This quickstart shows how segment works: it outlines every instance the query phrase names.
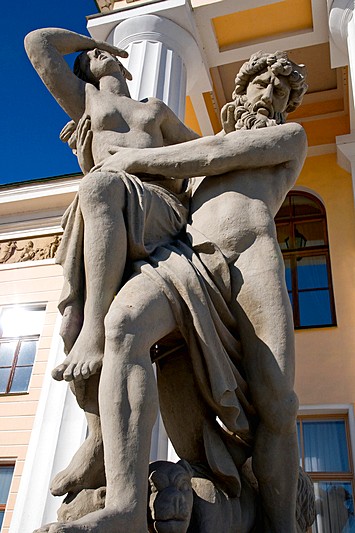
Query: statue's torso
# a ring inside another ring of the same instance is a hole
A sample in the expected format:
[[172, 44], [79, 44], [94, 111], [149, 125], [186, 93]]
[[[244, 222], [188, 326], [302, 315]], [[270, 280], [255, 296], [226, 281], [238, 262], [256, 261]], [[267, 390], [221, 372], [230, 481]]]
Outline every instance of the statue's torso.
[[289, 180], [289, 172], [287, 168], [280, 165], [255, 169], [233, 171], [220, 177], [205, 178], [199, 185], [193, 193], [191, 203], [191, 216], [194, 227], [200, 231], [213, 242], [217, 244], [229, 262], [232, 262], [258, 238], [264, 236], [271, 237], [276, 240], [276, 231], [273, 219], [281, 205], [283, 200], [292, 184]]
[[[142, 103], [125, 96], [121, 96], [92, 88], [87, 91], [86, 100], [86, 113], [91, 117], [91, 128], [93, 132], [92, 149], [94, 163], [97, 164], [107, 159], [111, 155], [109, 151], [110, 147], [143, 148], [162, 147], [164, 142], [161, 125], [164, 116], [164, 108], [157, 99], [148, 99]], [[181, 191], [183, 181], [175, 179], [158, 181], [151, 177], [146, 176], [141, 179], [152, 181], [178, 195]]]

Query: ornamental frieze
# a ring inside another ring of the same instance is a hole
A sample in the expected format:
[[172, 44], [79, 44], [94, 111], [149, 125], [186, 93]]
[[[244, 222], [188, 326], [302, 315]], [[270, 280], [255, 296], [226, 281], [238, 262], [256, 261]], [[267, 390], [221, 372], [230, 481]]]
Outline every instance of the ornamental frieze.
[[61, 236], [57, 234], [54, 235], [25, 238], [15, 240], [0, 241], [0, 264], [8, 264], [47, 259], [51, 259], [55, 257], [58, 248], [61, 240]]

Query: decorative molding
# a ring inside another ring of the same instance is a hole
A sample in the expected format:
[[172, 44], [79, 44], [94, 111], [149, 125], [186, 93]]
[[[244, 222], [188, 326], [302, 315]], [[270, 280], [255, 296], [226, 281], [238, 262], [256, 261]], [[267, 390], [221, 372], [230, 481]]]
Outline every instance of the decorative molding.
[[307, 157], [312, 157], [324, 155], [332, 153], [336, 153], [336, 144], [334, 143], [330, 143], [332, 144], [328, 144], [313, 146], [308, 147]]
[[355, 178], [355, 134], [349, 134], [336, 137], [337, 155], [337, 161], [339, 165], [345, 170], [351, 174], [353, 174], [353, 181]]
[[24, 238], [17, 240], [10, 240], [0, 241], [0, 264], [8, 264], [28, 262], [50, 259], [54, 259], [62, 237], [58, 234], [53, 235], [41, 236], [32, 237], [30, 240]]
[[96, 2], [102, 14], [103, 13], [107, 13], [113, 10], [115, 2], [115, 0], [96, 0]]

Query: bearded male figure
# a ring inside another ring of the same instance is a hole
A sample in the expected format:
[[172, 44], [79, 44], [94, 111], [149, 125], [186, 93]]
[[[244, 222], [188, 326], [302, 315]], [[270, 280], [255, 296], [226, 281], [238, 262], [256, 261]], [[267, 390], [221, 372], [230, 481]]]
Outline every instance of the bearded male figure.
[[[264, 533], [297, 533], [295, 513], [298, 461], [296, 429], [297, 398], [293, 390], [294, 374], [294, 345], [292, 315], [284, 278], [283, 260], [278, 245], [273, 219], [300, 172], [306, 152], [306, 141], [303, 129], [296, 124], [282, 124], [287, 113], [297, 106], [306, 90], [303, 69], [289, 61], [285, 54], [258, 54], [243, 66], [237, 78], [235, 97], [242, 92], [243, 111], [239, 101], [227, 104], [222, 113], [224, 130], [221, 134], [161, 148], [120, 148], [100, 165], [100, 171], [114, 173], [119, 171], [157, 175], [182, 179], [188, 176], [206, 176], [194, 189], [191, 205], [191, 235], [196, 230], [216, 247], [215, 269], [195, 269], [194, 254], [185, 253], [192, 269], [175, 268], [181, 259], [181, 248], [163, 246], [136, 266], [136, 274], [125, 283], [112, 303], [105, 320], [105, 350], [100, 381], [99, 400], [107, 483], [106, 507], [72, 523], [51, 525], [46, 531], [75, 533], [81, 531], [107, 532], [126, 531], [142, 532], [147, 530], [145, 512], [147, 467], [149, 454], [149, 439], [158, 403], [150, 361], [150, 347], [178, 327], [189, 343], [193, 335], [204, 357], [205, 381], [197, 381], [206, 402], [230, 432], [242, 439], [244, 435], [239, 432], [243, 409], [236, 373], [224, 347], [223, 333], [233, 336], [237, 329], [242, 345], [241, 369], [246, 379], [258, 421], [252, 445], [253, 470], [258, 480], [263, 509]], [[206, 340], [209, 323], [218, 323], [220, 307], [213, 305], [218, 288], [231, 315], [228, 330], [222, 332], [219, 351], [217, 340], [210, 345]], [[193, 293], [197, 284], [204, 289], [208, 305], [199, 316], [197, 301], [184, 293]], [[192, 250], [203, 264], [204, 256], [192, 238]], [[225, 273], [222, 284], [218, 277], [221, 272]], [[193, 351], [192, 363], [197, 359]], [[241, 525], [237, 533], [245, 531]]]
[[[284, 267], [273, 220], [287, 193], [297, 178], [306, 153], [306, 139], [302, 128], [295, 124], [279, 125], [284, 122], [287, 114], [299, 105], [307, 88], [304, 79], [304, 69], [293, 64], [284, 53], [268, 54], [257, 53], [243, 66], [236, 78], [235, 101], [226, 105], [221, 113], [225, 132], [214, 138], [209, 137], [171, 147], [130, 151], [120, 149], [114, 158], [130, 172], [145, 172], [181, 178], [187, 175], [208, 175], [194, 190], [191, 205], [192, 227], [202, 232], [224, 255], [230, 268], [232, 297], [229, 306], [236, 320], [243, 350], [242, 365], [259, 420], [252, 452], [254, 472], [258, 480], [264, 512], [264, 532], [296, 533], [295, 511], [296, 491], [298, 475], [298, 453], [295, 421], [299, 402], [293, 390], [294, 376], [294, 339], [292, 313], [284, 278]], [[106, 161], [102, 168], [114, 168], [114, 159]]]

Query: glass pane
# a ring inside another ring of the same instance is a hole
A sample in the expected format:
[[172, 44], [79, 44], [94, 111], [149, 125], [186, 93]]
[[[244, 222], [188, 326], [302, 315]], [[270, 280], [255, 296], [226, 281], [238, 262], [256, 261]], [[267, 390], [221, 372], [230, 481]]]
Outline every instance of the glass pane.
[[8, 495], [10, 488], [14, 467], [12, 466], [0, 466], [0, 504], [5, 505], [7, 501]]
[[0, 345], [0, 367], [3, 366], [11, 366], [13, 361], [13, 356], [14, 356], [17, 345], [17, 341], [12, 341], [14, 342], [1, 342]]
[[291, 201], [293, 216], [297, 216], [322, 215], [322, 210], [320, 206], [315, 201], [310, 198], [306, 196], [300, 195], [291, 195]]
[[301, 423], [297, 422], [297, 438], [298, 442], [299, 458], [299, 464], [302, 468], [302, 456], [301, 449], [300, 432], [300, 424]]
[[303, 421], [303, 428], [304, 447], [305, 463], [305, 470], [308, 472], [349, 472], [349, 465], [346, 434], [344, 421], [340, 420], [334, 421]]
[[4, 511], [0, 511], [0, 531], [1, 529], [4, 517], [4, 513], [5, 515]]
[[297, 268], [298, 290], [318, 288], [328, 288], [329, 285], [328, 280], [328, 273], [327, 269], [326, 256], [321, 256], [301, 257], [297, 259]]
[[277, 220], [281, 218], [290, 218], [291, 214], [290, 205], [290, 201], [289, 196], [287, 196], [277, 214], [275, 218], [275, 220]]
[[1, 323], [0, 327], [3, 337], [15, 337], [36, 334], [40, 334], [42, 330], [45, 314], [45, 310], [41, 309], [29, 309], [19, 306], [14, 306], [10, 308], [3, 308], [0, 319]]
[[12, 383], [11, 388], [11, 392], [27, 392], [30, 379], [32, 371], [32, 366], [28, 367], [20, 367], [15, 369], [14, 377]]
[[23, 365], [31, 364], [32, 365], [34, 361], [36, 351], [37, 341], [33, 340], [31, 341], [22, 341], [21, 344], [18, 358], [17, 363], [18, 366]]
[[282, 225], [278, 225], [277, 228], [277, 232], [278, 242], [281, 249], [282, 250], [286, 250], [291, 247], [290, 246], [290, 226], [289, 224], [286, 224]]
[[300, 326], [317, 326], [332, 325], [332, 319], [329, 290], [315, 290], [317, 291], [299, 292]]
[[325, 237], [324, 226], [322, 221], [318, 221], [314, 222], [309, 222], [295, 225], [295, 248], [301, 248], [315, 246], [321, 246], [325, 245]]
[[6, 393], [6, 391], [10, 375], [11, 369], [12, 368], [0, 368], [0, 393]]
[[343, 482], [319, 482], [314, 484], [316, 502], [316, 520], [312, 528], [312, 532], [317, 533], [355, 533], [354, 505], [353, 500], [353, 495], [351, 483]]

